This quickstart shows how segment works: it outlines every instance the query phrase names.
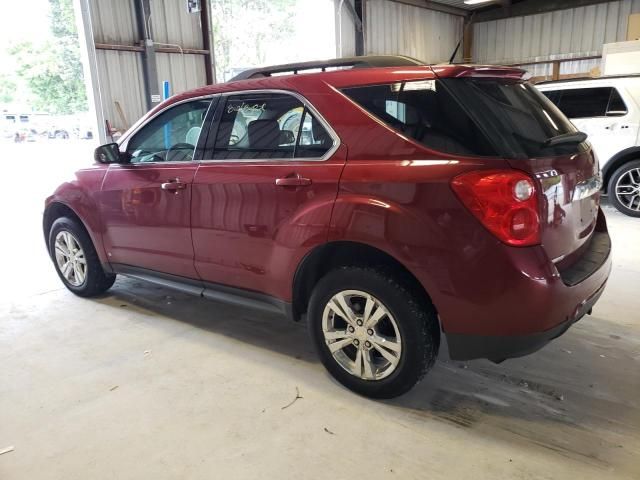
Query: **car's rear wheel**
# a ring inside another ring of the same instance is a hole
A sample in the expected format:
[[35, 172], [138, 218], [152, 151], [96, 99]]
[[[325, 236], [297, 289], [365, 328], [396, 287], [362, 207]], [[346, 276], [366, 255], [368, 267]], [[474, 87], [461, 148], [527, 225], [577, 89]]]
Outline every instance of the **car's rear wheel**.
[[323, 364], [338, 381], [355, 392], [373, 398], [391, 398], [407, 392], [419, 381], [432, 366], [437, 356], [439, 344], [439, 328], [436, 316], [429, 302], [412, 293], [393, 277], [377, 269], [357, 267], [344, 267], [330, 272], [318, 282], [310, 299], [308, 320], [311, 336]]
[[91, 297], [102, 293], [109, 289], [115, 281], [115, 275], [106, 273], [103, 268], [90, 238], [85, 229], [74, 220], [66, 217], [57, 219], [51, 226], [49, 237], [49, 249], [56, 271], [66, 287], [75, 294], [85, 297]]
[[640, 160], [634, 160], [623, 165], [616, 170], [609, 180], [608, 192], [611, 202], [620, 212], [633, 217], [640, 217]]

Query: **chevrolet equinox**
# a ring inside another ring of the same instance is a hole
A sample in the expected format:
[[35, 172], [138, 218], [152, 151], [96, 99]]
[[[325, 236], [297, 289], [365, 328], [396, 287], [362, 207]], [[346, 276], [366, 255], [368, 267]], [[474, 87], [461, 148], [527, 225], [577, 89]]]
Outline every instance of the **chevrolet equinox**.
[[341, 384], [367, 397], [390, 398], [408, 391], [433, 367], [443, 333], [453, 360], [484, 358], [497, 362], [536, 351], [589, 312], [602, 293], [611, 268], [609, 235], [600, 204], [599, 168], [587, 140], [546, 97], [526, 82], [524, 70], [508, 67], [461, 65], [425, 65], [408, 57], [372, 56], [253, 69], [227, 82], [177, 95], [157, 106], [114, 143], [97, 148], [94, 165], [80, 170], [46, 200], [43, 224], [47, 248], [63, 284], [76, 295], [90, 297], [111, 288], [118, 274], [143, 279], [203, 297], [283, 314], [295, 321], [305, 319], [322, 364]]

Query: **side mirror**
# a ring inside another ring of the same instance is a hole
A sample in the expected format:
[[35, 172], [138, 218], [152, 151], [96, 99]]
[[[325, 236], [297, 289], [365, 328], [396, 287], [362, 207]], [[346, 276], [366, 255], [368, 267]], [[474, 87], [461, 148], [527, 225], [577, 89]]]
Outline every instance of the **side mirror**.
[[119, 163], [123, 162], [124, 156], [120, 152], [119, 147], [117, 143], [109, 143], [111, 144], [102, 145], [96, 148], [94, 154], [94, 158], [96, 162], [104, 164]]

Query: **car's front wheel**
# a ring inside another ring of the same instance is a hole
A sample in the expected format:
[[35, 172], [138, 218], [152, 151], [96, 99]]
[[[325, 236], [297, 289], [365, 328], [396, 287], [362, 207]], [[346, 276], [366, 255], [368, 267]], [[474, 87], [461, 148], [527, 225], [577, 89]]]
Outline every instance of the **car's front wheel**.
[[49, 235], [49, 250], [56, 270], [64, 285], [71, 291], [79, 296], [88, 297], [94, 296], [104, 292], [110, 288], [115, 281], [115, 275], [106, 273], [103, 268], [90, 238], [84, 228], [71, 218], [61, 217], [52, 224]]
[[633, 217], [640, 217], [640, 160], [634, 160], [623, 165], [616, 170], [609, 180], [608, 193], [612, 203], [620, 212]]
[[432, 366], [437, 356], [439, 344], [439, 327], [435, 313], [429, 303], [412, 293], [392, 276], [376, 269], [357, 267], [343, 267], [330, 272], [318, 282], [310, 299], [308, 320], [311, 336], [323, 364], [337, 380], [351, 390], [371, 398], [390, 398], [398, 396], [410, 390]]

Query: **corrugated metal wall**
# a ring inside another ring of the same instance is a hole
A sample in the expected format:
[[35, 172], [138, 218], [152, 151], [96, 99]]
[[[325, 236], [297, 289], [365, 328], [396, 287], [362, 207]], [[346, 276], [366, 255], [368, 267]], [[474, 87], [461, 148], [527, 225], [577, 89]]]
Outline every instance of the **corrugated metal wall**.
[[[605, 3], [526, 16], [515, 17], [473, 24], [473, 61], [479, 63], [522, 63], [528, 61], [538, 61], [601, 55], [603, 44], [626, 40], [628, 15], [640, 12], [640, 0], [619, 0]], [[561, 74], [588, 72], [592, 68], [600, 65], [600, 60], [561, 62]], [[534, 76], [551, 74], [552, 64], [525, 66]]]
[[[109, 120], [112, 126], [122, 130], [126, 129], [147, 111], [143, 80], [142, 57], [141, 53], [97, 49], [96, 56], [104, 117]], [[186, 9], [186, 2], [179, 0], [152, 0], [150, 22], [154, 40], [158, 46], [169, 44], [185, 48], [203, 49], [199, 15], [189, 14]], [[139, 45], [141, 36], [137, 30], [133, 0], [89, 0], [94, 40], [96, 44]], [[165, 80], [170, 80], [173, 94], [206, 84], [206, 76], [203, 55], [170, 53], [155, 53], [160, 85]], [[116, 107], [116, 101], [120, 106], [124, 115], [124, 120]]]
[[[462, 35], [463, 17], [399, 3], [387, 0], [368, 0], [366, 4], [365, 21], [365, 51], [369, 54], [398, 54], [410, 56], [431, 63], [448, 61]], [[463, 57], [461, 47], [455, 60], [459, 60]]]
[[346, 2], [350, 2], [352, 6], [354, 4], [353, 0], [334, 0], [336, 15], [335, 17], [336, 57], [349, 57], [355, 55], [355, 24], [352, 16], [345, 5]]

